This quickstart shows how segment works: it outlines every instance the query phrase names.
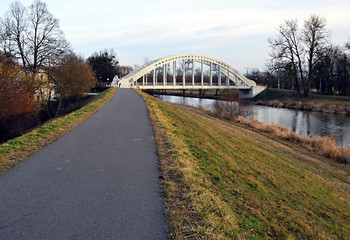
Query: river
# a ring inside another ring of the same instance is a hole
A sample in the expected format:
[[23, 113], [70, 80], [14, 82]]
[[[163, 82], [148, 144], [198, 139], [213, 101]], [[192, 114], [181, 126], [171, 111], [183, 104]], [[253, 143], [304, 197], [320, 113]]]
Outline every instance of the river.
[[[287, 128], [303, 135], [308, 135], [313, 136], [317, 135], [324, 136], [324, 135], [335, 136], [339, 146], [343, 146], [350, 147], [350, 117], [342, 115], [331, 114], [325, 113], [304, 111], [296, 110], [255, 105], [249, 105], [251, 104], [241, 106], [245, 118], [258, 120], [266, 124], [276, 124]], [[160, 99], [167, 102], [192, 106], [206, 109], [213, 110], [213, 103], [217, 100], [209, 99], [165, 95], [155, 95]]]

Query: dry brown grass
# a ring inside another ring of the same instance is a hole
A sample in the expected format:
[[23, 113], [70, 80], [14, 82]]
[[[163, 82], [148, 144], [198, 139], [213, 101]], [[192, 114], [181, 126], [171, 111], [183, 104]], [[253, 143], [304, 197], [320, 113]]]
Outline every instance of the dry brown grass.
[[295, 132], [291, 131], [287, 128], [272, 124], [273, 125], [266, 125], [259, 121], [255, 120], [248, 120], [241, 116], [237, 116], [236, 120], [249, 126], [267, 132], [272, 133], [287, 140], [297, 143], [302, 146], [314, 152], [336, 161], [340, 163], [350, 163], [350, 148], [346, 147], [340, 147], [336, 145], [335, 139], [328, 136], [315, 136], [313, 137], [300, 135]]
[[240, 105], [238, 102], [230, 101], [222, 101], [216, 100], [213, 105], [216, 114], [222, 117], [229, 119], [233, 119], [240, 114], [241, 110], [240, 109]]
[[259, 105], [263, 105], [272, 107], [285, 108], [301, 110], [320, 112], [322, 112], [334, 114], [350, 115], [350, 107], [341, 105], [333, 105], [322, 103], [310, 101], [298, 101], [294, 100], [286, 101], [282, 101], [277, 99], [275, 100], [267, 100], [269, 101], [258, 100], [255, 104]]
[[[257, 129], [262, 130], [269, 133], [272, 133], [282, 138], [296, 143], [314, 152], [336, 161], [340, 163], [350, 163], [350, 148], [337, 146], [335, 139], [328, 136], [315, 136], [313, 137], [300, 135], [295, 132], [291, 131], [287, 128], [275, 124], [269, 125], [263, 124], [262, 122], [255, 120], [248, 120], [241, 116], [240, 115], [240, 105], [233, 101], [215, 101], [214, 106], [215, 111], [214, 114], [221, 117], [231, 120], [236, 120]], [[275, 107], [280, 107], [284, 104], [278, 100], [272, 100], [269, 105]], [[301, 108], [302, 102], [294, 102], [293, 105], [296, 108]], [[307, 102], [302, 106], [306, 109], [310, 107]]]

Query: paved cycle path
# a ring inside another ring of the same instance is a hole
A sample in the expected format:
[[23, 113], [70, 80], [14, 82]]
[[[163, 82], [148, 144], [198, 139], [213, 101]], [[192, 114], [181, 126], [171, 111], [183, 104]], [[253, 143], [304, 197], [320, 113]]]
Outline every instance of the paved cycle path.
[[0, 239], [144, 239], [166, 239], [166, 228], [163, 201], [160, 192], [159, 172], [153, 131], [145, 104], [141, 97], [130, 89], [118, 89], [116, 95], [107, 105], [88, 120], [74, 129], [52, 144], [29, 158], [0, 177]]

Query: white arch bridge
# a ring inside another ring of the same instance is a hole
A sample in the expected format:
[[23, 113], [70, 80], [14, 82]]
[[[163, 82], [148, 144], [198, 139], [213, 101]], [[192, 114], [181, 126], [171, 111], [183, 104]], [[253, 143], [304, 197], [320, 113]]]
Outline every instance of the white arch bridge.
[[113, 81], [112, 85], [118, 85], [123, 88], [136, 87], [143, 90], [159, 90], [182, 89], [182, 90], [193, 89], [205, 90], [212, 89], [238, 89], [240, 98], [250, 98], [255, 96], [261, 92], [267, 87], [263, 86], [257, 86], [255, 82], [247, 78], [229, 65], [218, 59], [203, 55], [195, 54], [183, 54], [164, 57], [147, 63], [131, 72], [126, 76], [122, 78], [118, 81], [117, 76]]

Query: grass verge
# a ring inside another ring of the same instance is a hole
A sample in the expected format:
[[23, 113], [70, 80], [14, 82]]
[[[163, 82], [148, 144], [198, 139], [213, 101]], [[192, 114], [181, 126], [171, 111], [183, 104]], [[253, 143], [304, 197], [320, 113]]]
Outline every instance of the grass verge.
[[69, 114], [50, 121], [24, 135], [8, 141], [0, 145], [0, 175], [27, 158], [28, 157], [53, 142], [78, 125], [86, 120], [94, 114], [113, 98], [116, 88], [111, 88], [92, 98], [90, 103], [76, 111]]
[[166, 103], [140, 92], [146, 102], [153, 124], [157, 142], [160, 165], [163, 176], [162, 183], [171, 238], [180, 239], [188, 238], [197, 239], [347, 239], [350, 235], [350, 172], [349, 165], [339, 164], [314, 154], [308, 150], [290, 142], [249, 128], [239, 123], [231, 123], [209, 115], [201, 110]]

